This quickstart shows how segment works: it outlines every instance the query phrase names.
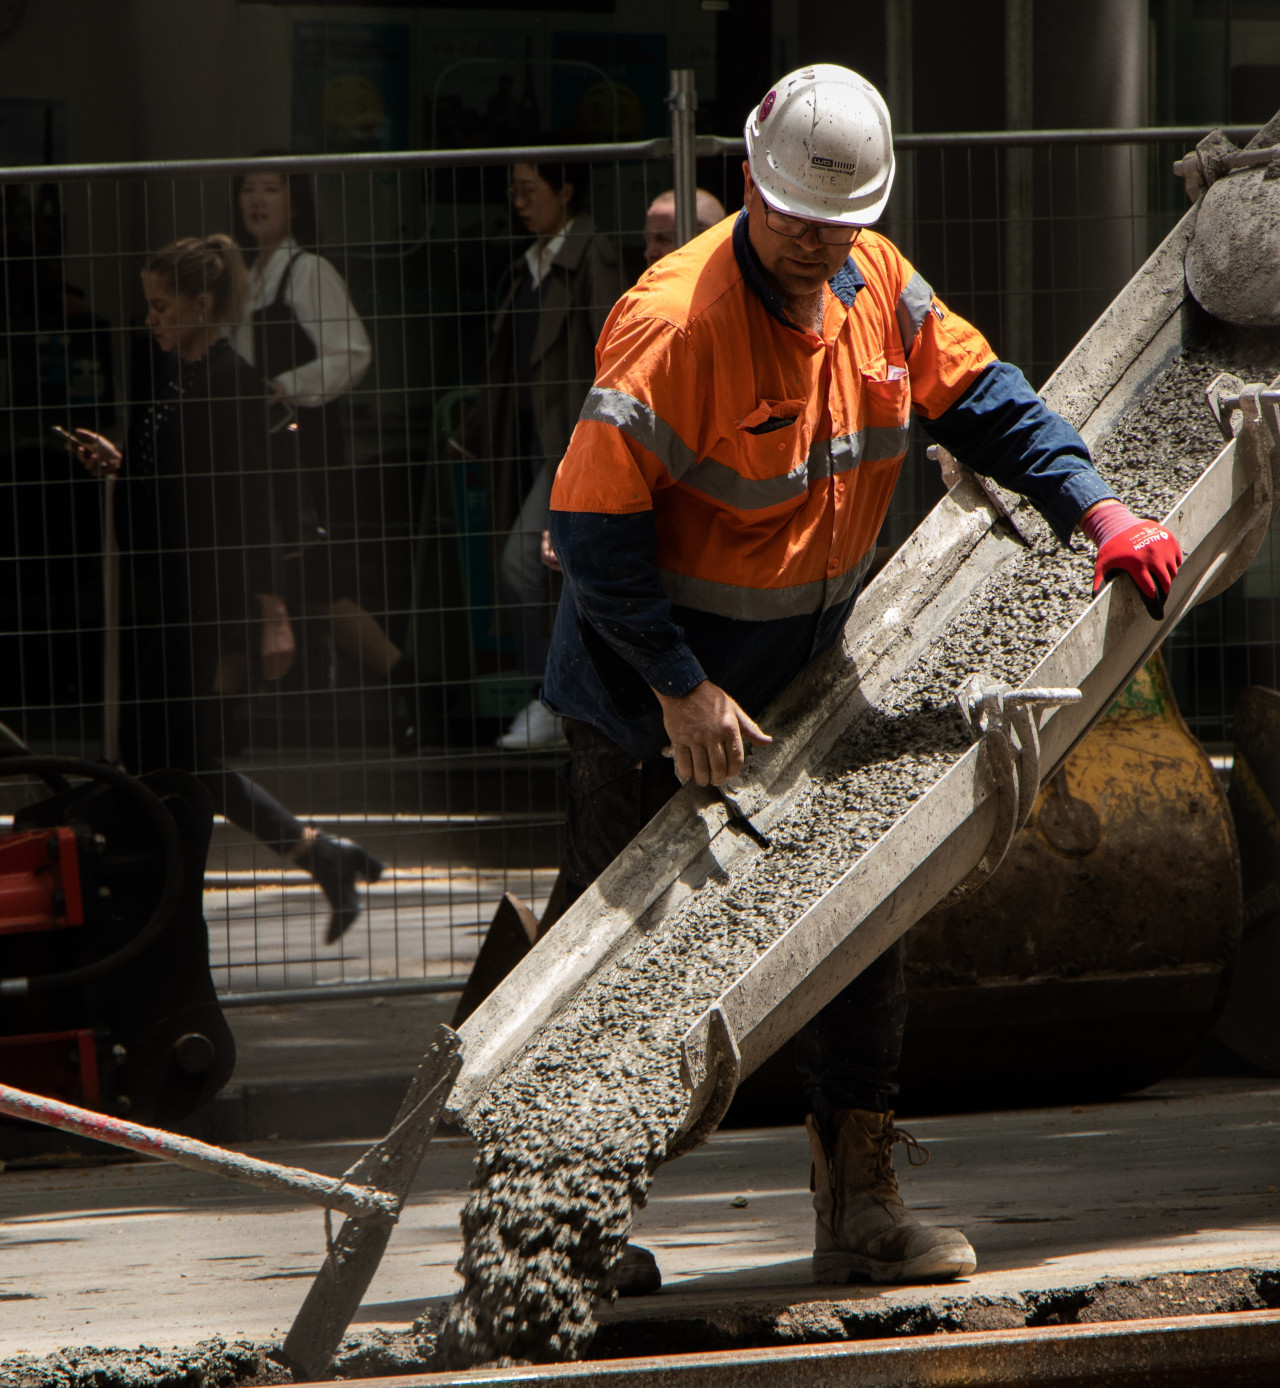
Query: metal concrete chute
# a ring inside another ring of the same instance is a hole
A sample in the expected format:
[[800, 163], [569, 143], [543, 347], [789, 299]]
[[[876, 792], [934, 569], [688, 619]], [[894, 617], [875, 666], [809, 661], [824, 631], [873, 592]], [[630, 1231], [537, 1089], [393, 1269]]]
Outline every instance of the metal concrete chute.
[[[1023, 548], [1023, 541], [979, 481], [968, 475], [932, 512], [869, 585], [845, 634], [845, 642], [805, 672], [769, 709], [773, 745], [755, 751], [733, 788], [735, 802], [760, 830], [784, 819], [807, 785], [810, 768], [818, 764], [861, 711], [918, 658], [984, 580]], [[735, 873], [761, 850], [731, 823], [731, 810], [709, 792], [690, 784], [678, 793], [459, 1029], [465, 1059], [449, 1100], [450, 1113], [461, 1121], [494, 1080], [529, 1045], [538, 1031], [591, 979], [714, 876]]]
[[1214, 131], [1174, 166], [1184, 179], [1188, 194], [1195, 202], [1196, 225], [1186, 256], [1186, 281], [1191, 294], [1206, 311], [1222, 321], [1243, 326], [1272, 326], [1280, 321], [1280, 149], [1280, 112], [1241, 150], [1220, 131]]
[[[843, 645], [801, 675], [768, 712], [775, 743], [755, 752], [733, 790], [738, 805], [761, 829], [785, 819], [817, 766], [853, 721], [944, 630], [967, 597], [1023, 544], [1017, 524], [1024, 502], [961, 470], [957, 484], [870, 585], [851, 617]], [[859, 925], [857, 957], [835, 971], [822, 943], [807, 953], [797, 932], [819, 922], [836, 897], [821, 901], [691, 1030], [684, 1057], [692, 1094], [687, 1130], [710, 1131], [737, 1083], [886, 945], [988, 858], [999, 809], [996, 743], [988, 736], [849, 872], [875, 874], [893, 908], [886, 920]], [[1189, 554], [1161, 623], [1152, 622], [1135, 591], [1112, 585], [1097, 599], [1028, 684], [1082, 690], [1080, 703], [1044, 713], [1034, 750], [1017, 729], [1007, 730], [1013, 792], [1025, 806], [1186, 611], [1238, 578], [1265, 536], [1277, 494], [1276, 413], [1260, 388], [1215, 381], [1216, 407], [1233, 441], [1168, 518]], [[463, 1066], [449, 1099], [450, 1113], [462, 1122], [492, 1082], [586, 984], [714, 876], [731, 876], [751, 861], [759, 848], [732, 830], [726, 808], [692, 785], [679, 793], [462, 1026]], [[1174, 228], [1049, 381], [1041, 394], [1092, 443], [1107, 433], [1183, 349], [1188, 301], [1184, 261], [1197, 224], [1194, 208]], [[754, 1023], [766, 997], [782, 1020], [757, 1035]], [[1015, 780], [1033, 751], [1039, 779], [1023, 788]], [[840, 910], [834, 929], [851, 934], [849, 911]], [[790, 950], [795, 958], [778, 974], [769, 973]]]
[[1256, 552], [1280, 505], [1280, 393], [1219, 378], [1210, 389], [1218, 413], [1229, 419], [1234, 437], [1165, 521], [1181, 537], [1187, 557], [1169, 596], [1163, 621], [1153, 621], [1131, 585], [1108, 585], [1028, 677], [1026, 691], [1011, 691], [979, 681], [960, 696], [977, 740], [970, 750], [837, 881], [690, 1029], [682, 1042], [682, 1073], [691, 1096], [682, 1134], [669, 1156], [691, 1149], [718, 1125], [738, 1083], [833, 998], [889, 945], [950, 892], [970, 889], [994, 871], [1036, 794], [1184, 615], [1238, 577]]

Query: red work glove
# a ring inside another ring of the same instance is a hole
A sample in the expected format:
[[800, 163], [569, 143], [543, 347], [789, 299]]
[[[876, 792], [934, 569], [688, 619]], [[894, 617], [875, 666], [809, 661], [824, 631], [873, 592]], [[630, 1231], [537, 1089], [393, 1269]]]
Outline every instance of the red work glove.
[[1172, 533], [1158, 522], [1137, 517], [1119, 502], [1100, 506], [1081, 521], [1080, 529], [1098, 545], [1093, 590], [1096, 594], [1107, 580], [1117, 573], [1126, 573], [1132, 578], [1151, 616], [1159, 621], [1164, 615], [1164, 602], [1183, 558], [1181, 547]]

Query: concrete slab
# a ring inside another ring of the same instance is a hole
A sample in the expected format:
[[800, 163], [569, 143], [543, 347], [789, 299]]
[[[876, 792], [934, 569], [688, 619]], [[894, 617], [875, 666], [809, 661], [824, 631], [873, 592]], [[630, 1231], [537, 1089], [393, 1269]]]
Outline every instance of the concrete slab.
[[[796, 1128], [719, 1133], [700, 1150], [660, 1171], [635, 1236], [655, 1251], [667, 1281], [659, 1296], [603, 1308], [599, 1352], [632, 1352], [656, 1338], [670, 1351], [718, 1336], [724, 1342], [853, 1338], [946, 1317], [959, 1303], [997, 1309], [996, 1323], [1043, 1323], [1054, 1292], [1111, 1279], [1145, 1279], [1152, 1307], [1207, 1310], [1264, 1284], [1280, 1266], [1280, 1085], [1273, 1081], [1183, 1080], [1104, 1106], [923, 1118], [908, 1126], [932, 1151], [928, 1166], [900, 1172], [906, 1200], [930, 1220], [962, 1226], [977, 1248], [980, 1271], [963, 1283], [931, 1288], [816, 1288], [808, 1275], [811, 1228], [806, 1135]], [[65, 1171], [8, 1170], [0, 1178], [0, 1354], [43, 1353], [65, 1345], [187, 1345], [216, 1333], [265, 1340], [284, 1333], [324, 1252], [323, 1216], [256, 1191], [163, 1165], [135, 1163]], [[465, 1139], [436, 1141], [354, 1328], [406, 1329], [418, 1313], [455, 1289], [459, 1211], [470, 1176], [471, 1150]], [[364, 1146], [354, 1143], [249, 1145], [257, 1154], [336, 1175]], [[1245, 1279], [1216, 1277], [1223, 1270], [1244, 1270]]]

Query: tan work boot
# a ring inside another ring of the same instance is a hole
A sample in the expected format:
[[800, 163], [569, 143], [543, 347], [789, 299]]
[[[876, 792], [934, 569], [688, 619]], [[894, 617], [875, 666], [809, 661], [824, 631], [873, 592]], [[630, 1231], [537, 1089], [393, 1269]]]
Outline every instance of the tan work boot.
[[836, 1112], [837, 1137], [834, 1154], [828, 1152], [815, 1115], [806, 1118], [813, 1161], [812, 1187], [816, 1214], [813, 1266], [815, 1281], [828, 1284], [855, 1281], [890, 1282], [925, 1282], [950, 1279], [972, 1273], [977, 1265], [974, 1251], [961, 1232], [920, 1223], [902, 1204], [892, 1163], [892, 1146], [899, 1140], [914, 1150], [923, 1151], [908, 1134], [894, 1130], [892, 1113], [847, 1109]]

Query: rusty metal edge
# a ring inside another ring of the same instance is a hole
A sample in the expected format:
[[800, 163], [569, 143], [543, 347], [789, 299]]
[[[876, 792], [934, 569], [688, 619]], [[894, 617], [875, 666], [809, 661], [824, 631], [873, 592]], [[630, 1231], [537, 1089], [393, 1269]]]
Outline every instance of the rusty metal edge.
[[[929, 1336], [709, 1352], [574, 1364], [409, 1375], [356, 1380], [367, 1388], [474, 1388], [518, 1383], [545, 1388], [750, 1388], [829, 1388], [857, 1382], [858, 1388], [898, 1388], [907, 1383], [927, 1383], [932, 1388], [959, 1388], [963, 1385], [1081, 1384], [1100, 1388], [1118, 1375], [1177, 1373], [1179, 1383], [1227, 1369], [1250, 1369], [1258, 1378], [1231, 1382], [1280, 1382], [1280, 1311], [1265, 1310], [989, 1331], [943, 1333]], [[1262, 1379], [1263, 1370], [1274, 1370], [1276, 1376]]]

